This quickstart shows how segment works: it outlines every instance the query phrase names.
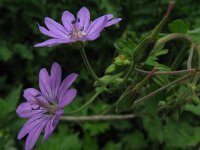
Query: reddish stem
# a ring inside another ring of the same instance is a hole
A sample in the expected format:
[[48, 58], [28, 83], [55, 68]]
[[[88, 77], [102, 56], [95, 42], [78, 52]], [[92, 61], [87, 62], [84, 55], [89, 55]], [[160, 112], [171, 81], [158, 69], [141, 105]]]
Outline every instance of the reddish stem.
[[166, 14], [167, 18], [169, 16], [171, 12], [174, 7], [175, 1], [171, 0], [173, 1], [170, 1], [168, 9]]

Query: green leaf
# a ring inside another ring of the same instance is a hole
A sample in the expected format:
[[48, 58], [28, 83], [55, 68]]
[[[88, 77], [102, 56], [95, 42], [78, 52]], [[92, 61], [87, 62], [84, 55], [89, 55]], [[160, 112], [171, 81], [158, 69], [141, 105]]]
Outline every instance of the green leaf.
[[145, 147], [147, 143], [146, 142], [142, 133], [138, 131], [135, 132], [131, 134], [129, 134], [123, 137], [122, 141], [124, 144], [123, 149], [125, 150], [136, 149], [140, 149]]
[[169, 24], [169, 28], [171, 32], [178, 33], [187, 33], [189, 29], [189, 24], [180, 19], [178, 19]]
[[83, 139], [83, 144], [84, 142], [83, 146], [83, 150], [88, 150], [89, 149], [94, 150], [98, 150], [98, 146], [97, 139], [92, 136], [89, 136], [91, 135], [87, 132], [85, 132]]
[[167, 75], [164, 75], [160, 76], [155, 76], [152, 78], [155, 83], [156, 81], [156, 84], [160, 85], [158, 86], [163, 86], [169, 83], [169, 80]]
[[7, 61], [12, 58], [12, 54], [11, 50], [4, 46], [0, 46], [0, 60]]
[[157, 50], [151, 51], [153, 52], [149, 55], [151, 56], [155, 56], [156, 57], [164, 55], [168, 53], [168, 49], [163, 49], [161, 50]]
[[144, 117], [143, 120], [143, 124], [145, 129], [148, 133], [149, 137], [153, 140], [155, 140], [159, 142], [160, 143], [162, 143], [164, 140], [164, 136], [163, 129], [164, 129], [159, 119], [156, 117], [152, 119], [149, 117]]
[[[187, 147], [194, 146], [198, 143], [200, 142], [200, 137], [199, 135], [200, 127], [194, 127], [189, 125], [189, 124], [181, 122], [169, 122], [165, 128], [164, 132], [165, 136], [165, 140], [167, 145], [172, 147], [183, 148]], [[177, 140], [174, 140], [175, 139]]]
[[18, 87], [13, 89], [5, 99], [1, 98], [0, 99], [0, 108], [1, 112], [0, 114], [0, 118], [4, 117], [11, 112], [15, 111], [17, 103], [18, 103], [19, 99], [22, 86], [21, 85], [19, 86]]
[[110, 127], [108, 123], [86, 123], [88, 122], [84, 123], [83, 128], [85, 132], [89, 132], [91, 136], [95, 136], [102, 133], [105, 133]]
[[68, 134], [65, 132], [61, 132], [60, 130], [59, 134], [54, 134], [46, 141], [41, 143], [37, 142], [36, 150], [81, 150], [82, 144], [78, 137], [78, 134], [69, 134], [68, 132]]
[[30, 50], [32, 49], [30, 49], [25, 45], [20, 44], [16, 44], [15, 46], [14, 44], [14, 48], [16, 52], [17, 53], [23, 58], [28, 60], [32, 60], [33, 58], [33, 52]]
[[116, 65], [115, 64], [111, 64], [106, 70], [105, 73], [108, 74], [113, 73], [116, 69]]
[[200, 116], [200, 105], [196, 106], [189, 104], [187, 104], [184, 109], [184, 110], [192, 113], [196, 115]]
[[122, 144], [120, 143], [115, 143], [111, 141], [107, 142], [104, 148], [104, 150], [121, 150], [122, 148]]

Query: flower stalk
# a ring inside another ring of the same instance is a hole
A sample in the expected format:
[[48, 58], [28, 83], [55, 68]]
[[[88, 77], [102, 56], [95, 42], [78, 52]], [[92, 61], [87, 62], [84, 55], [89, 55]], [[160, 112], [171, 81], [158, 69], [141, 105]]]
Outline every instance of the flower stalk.
[[87, 58], [87, 56], [83, 47], [82, 49], [81, 47], [80, 51], [83, 61], [88, 71], [94, 80], [98, 82], [98, 83], [102, 83], [102, 82], [97, 76], [93, 70]]
[[104, 90], [100, 90], [96, 92], [86, 103], [77, 109], [66, 114], [73, 114], [78, 112], [84, 109], [85, 108], [95, 100], [103, 91]]
[[[178, 75], [188, 73], [194, 72], [196, 70], [194, 69], [189, 69], [187, 70], [170, 71], [158, 71], [154, 72], [153, 76], [154, 75]], [[148, 74], [152, 71], [148, 71], [140, 69], [136, 67], [134, 68], [135, 70], [136, 71], [143, 74]]]

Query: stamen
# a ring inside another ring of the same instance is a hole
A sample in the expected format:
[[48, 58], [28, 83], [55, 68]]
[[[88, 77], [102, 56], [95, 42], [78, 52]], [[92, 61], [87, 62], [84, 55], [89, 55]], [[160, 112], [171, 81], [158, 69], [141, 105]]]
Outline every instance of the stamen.
[[33, 96], [37, 98], [41, 96], [41, 94], [38, 94], [35, 96]]
[[71, 23], [74, 24], [76, 23], [76, 20], [72, 20]]
[[39, 110], [40, 108], [40, 106], [39, 106], [36, 108], [31, 107], [32, 110]]

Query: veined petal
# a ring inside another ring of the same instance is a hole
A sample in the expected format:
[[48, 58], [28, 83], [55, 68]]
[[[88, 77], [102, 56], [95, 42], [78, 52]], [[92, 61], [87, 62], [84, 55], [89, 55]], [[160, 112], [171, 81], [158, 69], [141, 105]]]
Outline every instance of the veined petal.
[[78, 11], [77, 16], [77, 20], [78, 24], [77, 22], [79, 30], [85, 31], [88, 27], [89, 25], [90, 18], [90, 14], [89, 10], [85, 7], [83, 7]]
[[40, 95], [42, 94], [36, 89], [33, 88], [29, 88], [24, 90], [24, 95], [23, 93], [24, 98], [28, 101], [32, 101], [35, 96]]
[[60, 44], [69, 43], [74, 41], [67, 39], [50, 39], [48, 40], [47, 40], [43, 42], [39, 43], [33, 46], [36, 47], [43, 47], [47, 46], [50, 47]]
[[20, 140], [21, 139], [29, 133], [32, 129], [43, 121], [44, 117], [44, 115], [40, 114], [38, 115], [37, 115], [33, 117], [30, 118], [24, 125], [20, 131], [17, 138]]
[[55, 128], [55, 127], [52, 126], [52, 121], [53, 120], [49, 121], [45, 128], [45, 132], [43, 138], [43, 140], [47, 140], [51, 135]]
[[76, 19], [75, 18], [73, 14], [68, 11], [64, 11], [62, 15], [62, 22], [65, 28], [68, 32], [72, 32], [70, 31], [74, 30], [73, 23], [73, 21], [74, 23]]
[[51, 32], [44, 27], [43, 27], [38, 24], [38, 25], [40, 32], [47, 36], [55, 38], [62, 38], [62, 36], [60, 36]]
[[52, 94], [50, 82], [50, 77], [46, 69], [47, 68], [44, 68], [40, 70], [39, 77], [39, 86], [42, 93], [46, 98], [48, 100], [51, 102], [52, 102]]
[[52, 19], [48, 17], [46, 17], [45, 20], [45, 24], [50, 31], [51, 32], [64, 38], [68, 38], [68, 33], [63, 26]]
[[61, 83], [61, 79], [62, 73], [61, 66], [57, 63], [53, 63], [51, 70], [50, 81], [51, 87], [51, 91], [53, 95], [54, 101], [58, 93], [59, 87]]
[[100, 17], [94, 20], [90, 25], [87, 31], [87, 35], [89, 36], [93, 34], [100, 33], [104, 28], [107, 22], [107, 17], [105, 16], [101, 16], [103, 17]]
[[100, 33], [95, 33], [89, 36], [86, 36], [87, 40], [90, 41], [97, 39], [100, 35]]
[[113, 19], [107, 22], [105, 26], [106, 27], [116, 24], [122, 20], [121, 18], [115, 18], [117, 19]]
[[26, 118], [31, 117], [37, 114], [41, 114], [47, 112], [47, 110], [43, 108], [39, 108], [41, 107], [38, 105], [33, 105], [28, 102], [24, 103], [23, 103], [19, 105], [16, 111], [19, 116], [23, 118]]
[[62, 112], [60, 114], [60, 115], [56, 115], [54, 115], [54, 116], [48, 123], [45, 128], [45, 132], [44, 135], [43, 140], [47, 140], [49, 138], [56, 127], [59, 121], [60, 117], [60, 116], [61, 115], [64, 113], [63, 110], [61, 110]]
[[65, 95], [69, 88], [76, 79], [78, 76], [79, 75], [75, 73], [71, 73], [73, 74], [68, 75], [61, 84], [60, 88], [59, 89], [59, 93], [58, 97], [59, 99], [63, 97]]
[[108, 21], [114, 18], [115, 17], [111, 14], [106, 14], [108, 15], [104, 15], [106, 16]]
[[60, 107], [58, 108], [63, 108], [64, 107], [70, 103], [72, 102], [72, 101], [75, 97], [77, 93], [77, 90], [75, 89], [71, 89], [67, 91], [65, 95], [64, 94], [62, 98], [61, 96], [61, 98], [58, 105]]
[[44, 119], [41, 123], [36, 126], [35, 127], [34, 129], [30, 131], [26, 140], [25, 149], [26, 150], [31, 150], [34, 146], [42, 131], [49, 121], [48, 119]]

